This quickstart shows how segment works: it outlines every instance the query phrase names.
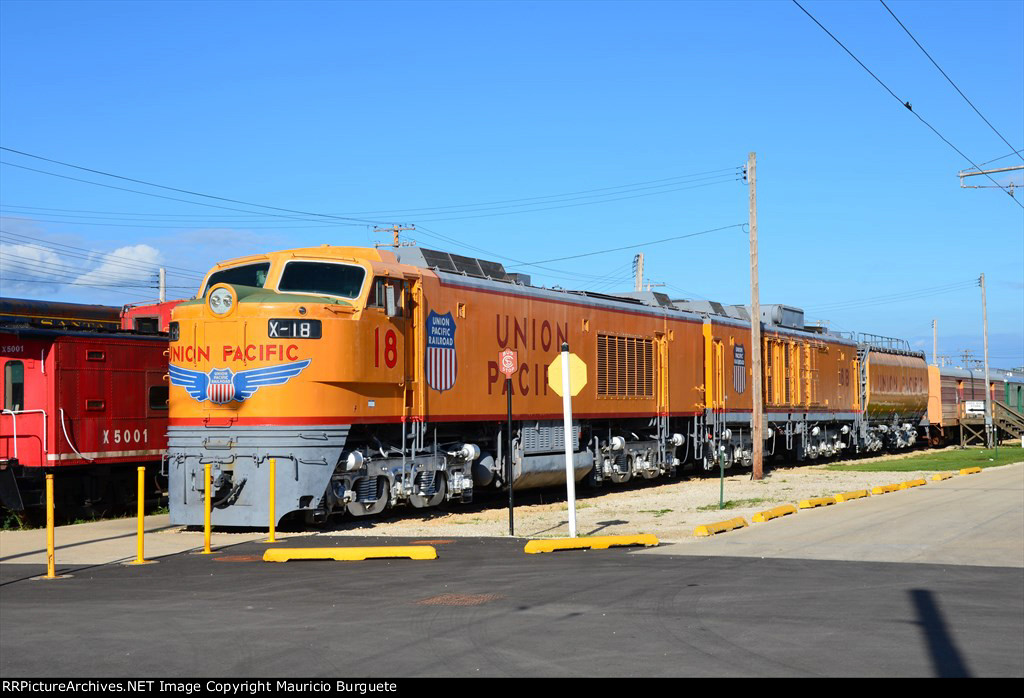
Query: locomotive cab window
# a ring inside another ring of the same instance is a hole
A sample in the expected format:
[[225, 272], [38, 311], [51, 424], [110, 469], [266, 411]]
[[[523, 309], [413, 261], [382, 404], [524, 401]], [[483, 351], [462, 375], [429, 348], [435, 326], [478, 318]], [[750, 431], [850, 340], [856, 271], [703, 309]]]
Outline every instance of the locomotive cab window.
[[4, 409], [14, 411], [18, 411], [24, 409], [24, 364], [20, 361], [8, 361], [4, 369]]
[[390, 317], [406, 317], [406, 292], [405, 283], [401, 280], [378, 276], [374, 278], [367, 301], [367, 307], [383, 308]]
[[245, 265], [222, 270], [212, 274], [203, 290], [202, 296], [205, 296], [208, 290], [217, 284], [224, 283], [261, 288], [264, 286], [270, 266], [269, 262]]
[[319, 294], [351, 299], [357, 298], [361, 292], [366, 273], [362, 267], [344, 264], [326, 262], [292, 261], [286, 264], [278, 286], [278, 291]]
[[154, 334], [159, 332], [159, 317], [147, 316], [149, 317], [138, 317], [133, 319], [134, 329], [138, 332], [150, 334]]

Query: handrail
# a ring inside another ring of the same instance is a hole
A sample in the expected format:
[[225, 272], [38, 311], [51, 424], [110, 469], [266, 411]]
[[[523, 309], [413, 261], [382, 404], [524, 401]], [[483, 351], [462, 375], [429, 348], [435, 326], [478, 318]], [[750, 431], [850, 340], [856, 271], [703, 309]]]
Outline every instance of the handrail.
[[18, 414], [39, 413], [43, 414], [43, 446], [44, 454], [47, 450], [47, 416], [46, 411], [42, 409], [20, 410], [13, 410], [3, 409], [0, 414], [10, 414], [12, 417], [14, 448], [14, 458], [18, 457], [17, 442], [16, 417]]
[[68, 444], [81, 459], [91, 462], [95, 462], [95, 459], [89, 459], [82, 455], [71, 441], [67, 433], [64, 417], [64, 412], [63, 408], [59, 408], [62, 429], [66, 440]]

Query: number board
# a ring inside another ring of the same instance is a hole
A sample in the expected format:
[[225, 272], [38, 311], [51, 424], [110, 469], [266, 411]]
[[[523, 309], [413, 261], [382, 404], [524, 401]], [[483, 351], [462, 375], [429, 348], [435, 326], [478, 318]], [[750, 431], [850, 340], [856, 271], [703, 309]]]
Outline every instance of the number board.
[[268, 324], [268, 337], [272, 339], [276, 338], [299, 339], [320, 339], [322, 335], [321, 320], [283, 319], [269, 319]]

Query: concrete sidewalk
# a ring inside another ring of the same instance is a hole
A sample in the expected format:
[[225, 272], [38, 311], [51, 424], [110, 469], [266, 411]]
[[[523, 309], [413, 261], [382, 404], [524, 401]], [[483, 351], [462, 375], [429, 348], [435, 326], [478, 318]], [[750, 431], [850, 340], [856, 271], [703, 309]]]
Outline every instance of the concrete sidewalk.
[[[123, 518], [55, 527], [55, 561], [57, 566], [106, 564], [120, 561], [127, 562], [135, 559], [137, 548], [137, 518]], [[182, 527], [169, 524], [169, 514], [148, 516], [145, 521], [145, 559], [154, 559], [191, 550], [201, 550], [203, 546], [203, 531], [185, 531]], [[46, 528], [20, 531], [0, 531], [0, 564], [46, 564]], [[267, 533], [257, 531], [241, 533], [213, 532], [211, 539], [211, 548], [216, 549], [266, 538]]]

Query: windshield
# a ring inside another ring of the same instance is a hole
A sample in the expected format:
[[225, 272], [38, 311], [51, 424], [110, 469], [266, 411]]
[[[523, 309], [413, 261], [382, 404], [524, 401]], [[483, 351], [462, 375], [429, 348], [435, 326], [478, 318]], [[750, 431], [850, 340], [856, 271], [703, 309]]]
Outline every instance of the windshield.
[[210, 288], [219, 283], [223, 283], [262, 288], [266, 280], [270, 265], [269, 261], [263, 263], [253, 264], [229, 268], [217, 272], [211, 275], [203, 291], [203, 297]]
[[278, 287], [279, 291], [310, 293], [330, 295], [353, 299], [359, 296], [365, 276], [365, 271], [362, 267], [336, 263], [318, 262], [292, 261], [285, 266]]

